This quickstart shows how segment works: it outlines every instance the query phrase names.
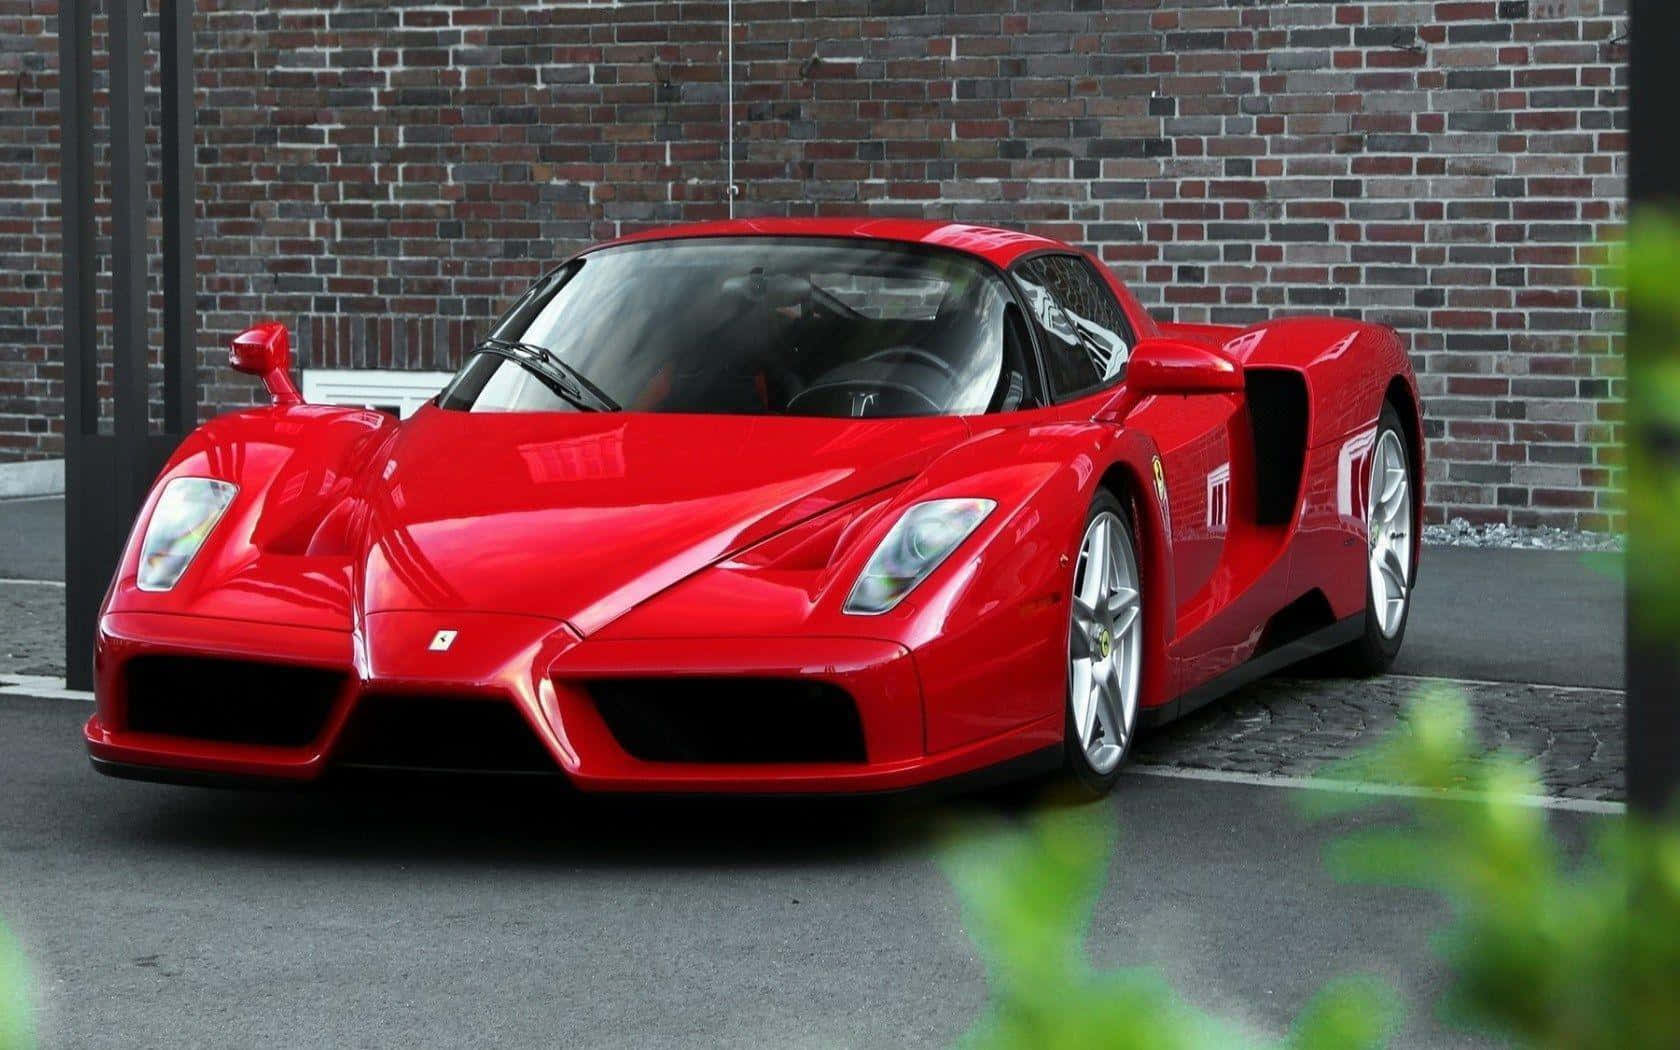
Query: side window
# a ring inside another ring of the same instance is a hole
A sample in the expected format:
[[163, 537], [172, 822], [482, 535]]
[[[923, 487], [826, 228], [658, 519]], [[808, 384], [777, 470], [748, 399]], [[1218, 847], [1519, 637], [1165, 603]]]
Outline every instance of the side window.
[[1004, 309], [1003, 354], [1003, 371], [989, 411], [1004, 412], [1041, 407], [1048, 402], [1041, 394], [1037, 370], [1033, 360], [1032, 341], [1028, 323], [1019, 307], [1012, 301]]
[[1129, 328], [1119, 303], [1084, 258], [1067, 255], [1046, 255], [1032, 258], [1016, 266], [1013, 271], [1042, 335], [1046, 350], [1046, 365], [1053, 396], [1060, 400], [1116, 381], [1122, 376], [1131, 347]]

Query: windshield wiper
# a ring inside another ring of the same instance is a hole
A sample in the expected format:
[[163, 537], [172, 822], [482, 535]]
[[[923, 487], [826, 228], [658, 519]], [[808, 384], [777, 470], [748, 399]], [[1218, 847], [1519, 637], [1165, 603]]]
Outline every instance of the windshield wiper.
[[622, 412], [622, 407], [575, 369], [560, 359], [545, 347], [535, 344], [489, 337], [476, 347], [475, 351], [492, 353], [523, 365], [545, 380], [557, 394], [578, 408], [590, 411]]

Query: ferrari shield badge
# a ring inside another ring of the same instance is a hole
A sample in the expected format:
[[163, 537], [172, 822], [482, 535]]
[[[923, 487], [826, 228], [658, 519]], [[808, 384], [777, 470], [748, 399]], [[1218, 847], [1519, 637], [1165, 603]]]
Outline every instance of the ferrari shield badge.
[[1163, 463], [1159, 455], [1155, 455], [1153, 459], [1153, 475], [1156, 494], [1163, 509], [1168, 507], [1168, 492], [1164, 475]]

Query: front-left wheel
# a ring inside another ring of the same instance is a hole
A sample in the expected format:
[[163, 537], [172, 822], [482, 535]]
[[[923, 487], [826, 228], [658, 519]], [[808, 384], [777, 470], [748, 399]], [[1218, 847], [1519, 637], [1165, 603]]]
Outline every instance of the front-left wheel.
[[1137, 728], [1143, 640], [1142, 584], [1131, 525], [1126, 509], [1110, 492], [1100, 491], [1089, 510], [1072, 577], [1067, 653], [1066, 760], [1071, 779], [1093, 797], [1106, 794], [1114, 785], [1129, 754]]

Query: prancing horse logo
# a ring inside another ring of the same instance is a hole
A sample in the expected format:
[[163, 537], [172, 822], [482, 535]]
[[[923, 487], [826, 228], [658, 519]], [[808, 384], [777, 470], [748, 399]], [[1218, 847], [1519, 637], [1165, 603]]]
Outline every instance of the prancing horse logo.
[[450, 649], [458, 634], [457, 630], [448, 629], [437, 631], [430, 643], [429, 650], [436, 652], [446, 651]]

